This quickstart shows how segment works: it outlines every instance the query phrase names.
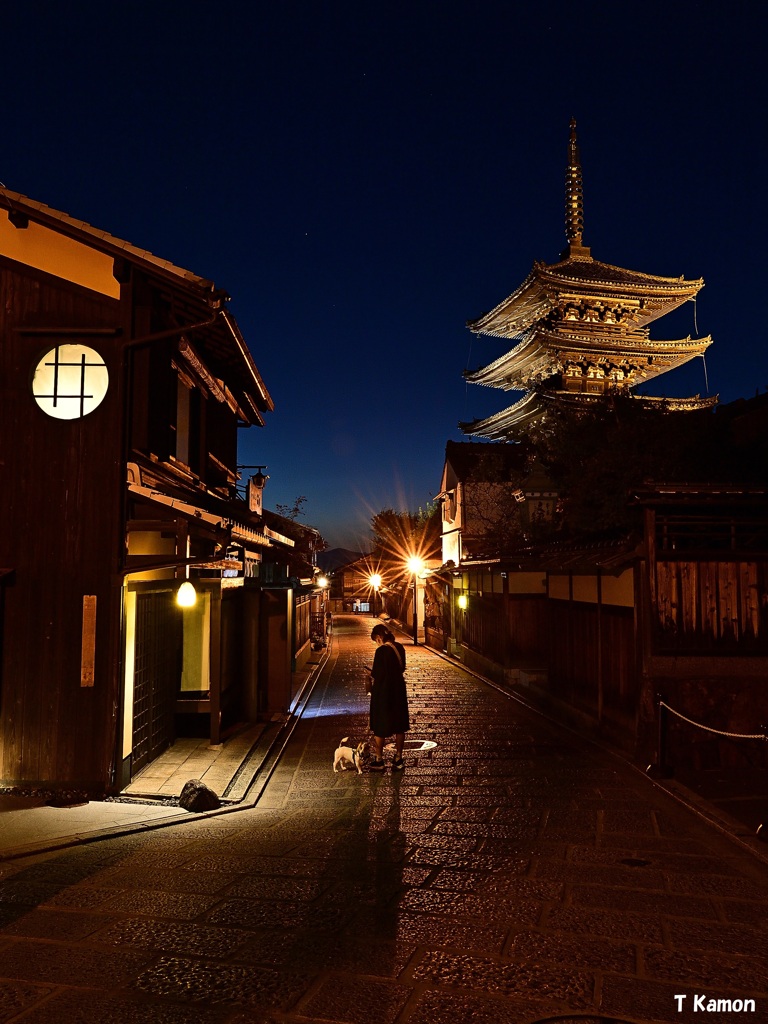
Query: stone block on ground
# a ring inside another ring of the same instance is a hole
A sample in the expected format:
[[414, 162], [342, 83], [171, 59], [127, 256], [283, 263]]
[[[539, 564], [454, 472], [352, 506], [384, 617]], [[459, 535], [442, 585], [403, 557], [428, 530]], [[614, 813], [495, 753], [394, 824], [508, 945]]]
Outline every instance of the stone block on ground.
[[179, 800], [179, 806], [191, 812], [202, 812], [216, 809], [220, 807], [220, 801], [216, 793], [201, 781], [196, 779], [191, 779], [186, 782], [182, 790]]

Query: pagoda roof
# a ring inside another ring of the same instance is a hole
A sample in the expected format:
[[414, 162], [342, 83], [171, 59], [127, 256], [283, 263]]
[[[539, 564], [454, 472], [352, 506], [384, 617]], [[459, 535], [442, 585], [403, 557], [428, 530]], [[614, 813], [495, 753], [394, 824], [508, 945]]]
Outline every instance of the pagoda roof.
[[558, 372], [562, 362], [587, 357], [592, 361], [608, 361], [619, 365], [634, 360], [642, 363], [642, 379], [647, 380], [687, 362], [694, 357], [703, 355], [712, 342], [710, 335], [699, 339], [687, 338], [675, 340], [651, 340], [644, 331], [627, 334], [601, 334], [549, 331], [534, 328], [514, 347], [491, 363], [472, 372], [464, 372], [468, 382], [510, 390], [527, 387], [530, 380], [539, 376], [544, 378]]
[[601, 298], [622, 301], [629, 307], [633, 329], [642, 327], [694, 297], [704, 285], [703, 279], [691, 281], [680, 278], [654, 276], [622, 268], [595, 260], [589, 255], [573, 255], [570, 250], [568, 256], [554, 265], [536, 261], [527, 278], [516, 290], [493, 309], [467, 324], [474, 333], [504, 337], [524, 331], [547, 316], [562, 298]]
[[[468, 436], [484, 438], [495, 441], [515, 440], [514, 433], [542, 416], [550, 404], [556, 401], [573, 406], [595, 405], [607, 396], [554, 390], [529, 391], [516, 403], [482, 420], [458, 424]], [[714, 407], [718, 401], [718, 396], [703, 397], [699, 395], [682, 398], [630, 395], [632, 399], [649, 408], [662, 408], [671, 413], [696, 411]]]
[[504, 441], [508, 440], [513, 429], [517, 430], [541, 417], [547, 405], [538, 391], [530, 391], [512, 405], [481, 420], [476, 420], [470, 423], [460, 423], [459, 427], [467, 435], [473, 437], [480, 437], [495, 441]]

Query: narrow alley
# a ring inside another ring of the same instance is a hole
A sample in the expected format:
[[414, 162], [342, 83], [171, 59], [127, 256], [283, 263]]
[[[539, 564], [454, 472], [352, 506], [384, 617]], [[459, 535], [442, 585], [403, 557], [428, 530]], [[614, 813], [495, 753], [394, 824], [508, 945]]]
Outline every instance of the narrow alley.
[[532, 1024], [543, 1021], [691, 1022], [720, 1004], [715, 1020], [768, 1021], [768, 869], [761, 859], [678, 803], [631, 766], [559, 727], [426, 648], [406, 643], [410, 727], [405, 772], [332, 772], [333, 751], [343, 736], [368, 738], [364, 670], [373, 657], [369, 616], [336, 617], [330, 656], [301, 718], [256, 807], [88, 843], [75, 849], [0, 862], [0, 1021], [29, 1024], [192, 1024], [267, 1024], [311, 1022], [398, 1024]]

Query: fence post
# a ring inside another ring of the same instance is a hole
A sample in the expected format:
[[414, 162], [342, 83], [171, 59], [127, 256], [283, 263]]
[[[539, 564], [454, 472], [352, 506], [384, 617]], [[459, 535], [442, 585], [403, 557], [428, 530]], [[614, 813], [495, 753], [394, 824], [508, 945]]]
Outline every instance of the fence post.
[[658, 716], [657, 721], [657, 742], [656, 761], [648, 766], [646, 773], [654, 778], [671, 778], [674, 772], [667, 762], [668, 717], [667, 708], [663, 705], [661, 696], [657, 694], [656, 699]]

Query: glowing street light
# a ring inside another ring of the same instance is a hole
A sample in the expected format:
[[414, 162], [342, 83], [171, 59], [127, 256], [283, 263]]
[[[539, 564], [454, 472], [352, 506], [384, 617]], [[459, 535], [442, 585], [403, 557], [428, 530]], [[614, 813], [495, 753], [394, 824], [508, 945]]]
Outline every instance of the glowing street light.
[[370, 575], [368, 581], [370, 586], [374, 592], [373, 612], [374, 616], [378, 615], [378, 600], [379, 590], [382, 580], [381, 574], [375, 573]]
[[413, 577], [413, 641], [414, 645], [418, 645], [417, 599], [417, 577], [423, 571], [424, 565], [423, 560], [417, 556], [408, 557], [407, 566], [408, 571], [412, 573]]

